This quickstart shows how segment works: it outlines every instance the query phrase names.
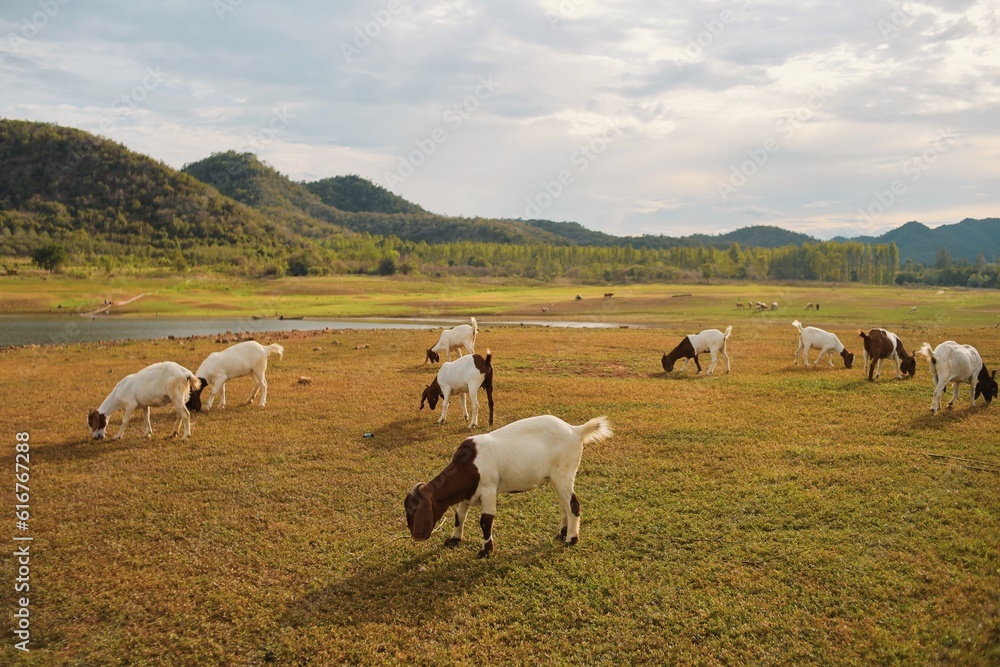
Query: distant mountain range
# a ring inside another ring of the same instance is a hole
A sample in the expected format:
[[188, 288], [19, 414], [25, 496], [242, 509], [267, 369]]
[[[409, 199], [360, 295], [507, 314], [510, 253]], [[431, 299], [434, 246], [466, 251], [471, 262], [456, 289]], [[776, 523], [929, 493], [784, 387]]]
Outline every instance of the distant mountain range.
[[[575, 222], [454, 217], [434, 214], [357, 175], [336, 176], [313, 182], [295, 182], [248, 153], [220, 152], [178, 170], [88, 132], [50, 124], [0, 119], [0, 253], [21, 254], [38, 238], [87, 240], [93, 253], [146, 249], [212, 252], [236, 256], [250, 248], [264, 254], [306, 245], [333, 236], [366, 233], [428, 243], [466, 241], [529, 244], [659, 247], [732, 245], [772, 248], [821, 242], [813, 237], [772, 226], [754, 226], [719, 235], [621, 237], [590, 230]], [[849, 239], [870, 244], [896, 243], [901, 260], [932, 264], [939, 248], [946, 247], [953, 258], [974, 261], [981, 252], [989, 261], [1000, 253], [1000, 219], [992, 218], [930, 228], [913, 221], [880, 236]]]

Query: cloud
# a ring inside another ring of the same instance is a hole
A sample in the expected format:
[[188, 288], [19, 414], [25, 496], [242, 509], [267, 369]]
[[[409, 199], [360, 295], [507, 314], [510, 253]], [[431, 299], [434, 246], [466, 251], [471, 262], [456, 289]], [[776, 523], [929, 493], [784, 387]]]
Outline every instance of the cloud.
[[[995, 37], [1000, 28], [995, 0], [964, 0], [905, 3], [847, 1], [847, 5], [804, 5], [786, 0], [684, 1], [668, 9], [649, 0], [600, 3], [593, 0], [514, 0], [505, 3], [429, 0], [418, 5], [384, 0], [349, 5], [300, 0], [282, 4], [177, 0], [147, 7], [103, 0], [65, 4], [41, 26], [30, 24], [38, 3], [19, 0], [0, 9], [0, 115], [60, 123], [103, 134], [179, 168], [218, 150], [248, 146], [292, 178], [309, 179], [354, 172], [380, 183], [441, 129], [445, 137], [394, 190], [432, 210], [459, 215], [522, 216], [528, 202], [567, 169], [573, 178], [544, 210], [544, 215], [619, 234], [717, 232], [755, 222], [849, 234], [859, 228], [858, 217], [898, 180], [907, 189], [868, 226], [995, 216], [1000, 205], [1000, 127], [1000, 56]], [[956, 134], [954, 145], [913, 179], [903, 169], [948, 127]], [[776, 147], [724, 202], [718, 189], [766, 146]], [[574, 164], [573, 157], [613, 122], [622, 132], [598, 155]], [[486, 77], [499, 84], [471, 109], [463, 105]], [[149, 68], [162, 73], [164, 80], [142, 91]], [[278, 113], [289, 117], [278, 132], [267, 132]]]

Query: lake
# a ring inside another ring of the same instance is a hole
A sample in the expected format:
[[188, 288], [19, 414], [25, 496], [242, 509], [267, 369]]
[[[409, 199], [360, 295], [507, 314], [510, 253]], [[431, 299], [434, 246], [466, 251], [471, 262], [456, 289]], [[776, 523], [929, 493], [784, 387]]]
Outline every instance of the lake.
[[[61, 344], [130, 339], [155, 339], [169, 336], [182, 337], [197, 335], [211, 336], [226, 333], [257, 333], [298, 330], [302, 331], [330, 329], [435, 329], [467, 323], [467, 319], [328, 319], [282, 319], [146, 317], [125, 317], [107, 316], [85, 317], [67, 315], [63, 316], [0, 316], [0, 347], [34, 344]], [[618, 323], [525, 320], [526, 321], [479, 322], [480, 327], [491, 325], [514, 325], [583, 328], [618, 328]]]

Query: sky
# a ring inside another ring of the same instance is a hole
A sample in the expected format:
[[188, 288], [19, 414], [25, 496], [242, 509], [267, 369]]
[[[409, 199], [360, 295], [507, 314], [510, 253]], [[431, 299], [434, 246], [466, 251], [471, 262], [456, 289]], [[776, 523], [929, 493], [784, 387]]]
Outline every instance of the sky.
[[296, 182], [356, 173], [434, 212], [449, 215], [573, 221], [615, 235], [723, 233], [751, 225], [774, 225], [824, 238], [877, 234], [915, 219], [931, 227], [970, 218], [1000, 217], [1000, 0], [935, 0], [922, 3], [875, 0], [739, 0], [656, 2], [649, 0], [506, 0], [492, 3], [461, 0], [377, 0], [338, 4], [315, 0], [161, 0], [151, 3], [98, 0], [4, 0], [0, 5], [0, 117], [57, 123], [99, 134], [176, 168], [225, 150], [249, 151]]

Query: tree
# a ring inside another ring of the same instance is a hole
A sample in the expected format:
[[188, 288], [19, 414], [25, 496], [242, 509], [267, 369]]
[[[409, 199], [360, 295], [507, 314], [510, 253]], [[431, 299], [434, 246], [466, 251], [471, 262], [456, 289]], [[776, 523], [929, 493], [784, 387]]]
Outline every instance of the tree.
[[64, 265], [67, 259], [67, 254], [65, 248], [57, 244], [51, 243], [40, 246], [32, 252], [32, 262], [38, 266], [51, 272], [55, 272], [59, 268]]
[[952, 258], [948, 250], [945, 246], [941, 246], [936, 253], [935, 264], [935, 268], [945, 270], [949, 270], [952, 268], [953, 264]]

